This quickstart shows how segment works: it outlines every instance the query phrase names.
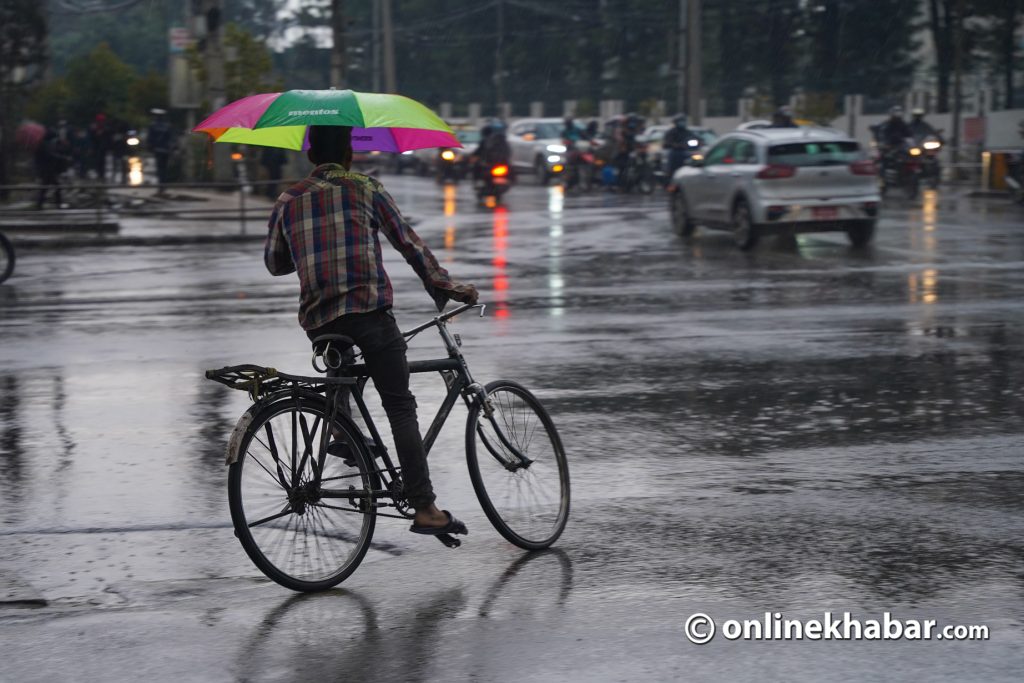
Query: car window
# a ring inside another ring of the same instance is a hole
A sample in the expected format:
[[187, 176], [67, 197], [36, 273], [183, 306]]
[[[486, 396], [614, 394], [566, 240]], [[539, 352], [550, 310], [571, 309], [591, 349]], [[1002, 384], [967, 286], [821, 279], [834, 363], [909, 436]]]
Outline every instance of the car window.
[[536, 137], [539, 139], [547, 139], [560, 138], [564, 125], [551, 123], [539, 123], [536, 127]]
[[755, 145], [751, 142], [747, 140], [736, 140], [732, 153], [736, 163], [745, 164], [757, 164], [757, 153]]
[[826, 141], [824, 142], [802, 142], [781, 144], [772, 146], [768, 151], [768, 159], [769, 163], [797, 166], [812, 166], [845, 165], [863, 158], [859, 144], [854, 141]]
[[718, 143], [711, 149], [705, 157], [705, 166], [727, 163], [733, 163], [731, 155], [735, 140], [729, 139]]
[[532, 124], [525, 123], [523, 124], [517, 124], [511, 128], [510, 132], [514, 135], [521, 136], [527, 133], [532, 132], [533, 129]]
[[481, 132], [474, 130], [462, 130], [454, 132], [459, 142], [471, 144], [479, 143], [481, 138]]

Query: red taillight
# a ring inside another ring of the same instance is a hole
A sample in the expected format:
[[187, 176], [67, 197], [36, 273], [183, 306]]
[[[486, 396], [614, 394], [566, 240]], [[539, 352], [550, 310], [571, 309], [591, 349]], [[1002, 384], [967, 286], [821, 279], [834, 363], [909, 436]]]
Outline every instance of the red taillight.
[[872, 176], [877, 175], [877, 168], [873, 160], [867, 159], [853, 162], [850, 165], [850, 169], [853, 174], [857, 175]]
[[491, 171], [492, 176], [497, 177], [503, 177], [508, 175], [509, 169], [507, 165], [497, 165], [492, 168]]
[[756, 178], [761, 179], [780, 179], [793, 177], [796, 173], [796, 167], [784, 164], [769, 164], [756, 174]]

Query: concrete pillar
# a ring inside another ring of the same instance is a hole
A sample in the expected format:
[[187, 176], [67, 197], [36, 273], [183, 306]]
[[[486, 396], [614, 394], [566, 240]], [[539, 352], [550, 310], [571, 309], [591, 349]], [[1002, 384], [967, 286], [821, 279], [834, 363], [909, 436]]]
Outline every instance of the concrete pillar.
[[477, 125], [481, 118], [481, 112], [482, 110], [481, 103], [477, 102], [471, 102], [468, 106], [468, 117], [473, 125]]
[[441, 102], [439, 108], [439, 115], [442, 119], [449, 120], [452, 116], [452, 103], [448, 102]]
[[535, 101], [530, 103], [529, 112], [530, 110], [530, 116], [534, 118], [540, 118], [544, 116], [544, 103], [541, 101]]
[[512, 115], [512, 104], [509, 102], [501, 102], [498, 107], [498, 114], [499, 118], [506, 122], [511, 119]]
[[563, 100], [563, 117], [575, 117], [577, 108], [577, 100]]

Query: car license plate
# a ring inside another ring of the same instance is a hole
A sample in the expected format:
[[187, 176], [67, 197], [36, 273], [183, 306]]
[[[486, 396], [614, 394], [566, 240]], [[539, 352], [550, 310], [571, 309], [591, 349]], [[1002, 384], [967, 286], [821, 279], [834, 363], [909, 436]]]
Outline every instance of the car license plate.
[[821, 220], [835, 220], [838, 216], [838, 207], [812, 207], [812, 215], [814, 219]]
[[508, 183], [508, 179], [504, 177], [495, 177], [492, 182], [496, 185], [505, 185]]

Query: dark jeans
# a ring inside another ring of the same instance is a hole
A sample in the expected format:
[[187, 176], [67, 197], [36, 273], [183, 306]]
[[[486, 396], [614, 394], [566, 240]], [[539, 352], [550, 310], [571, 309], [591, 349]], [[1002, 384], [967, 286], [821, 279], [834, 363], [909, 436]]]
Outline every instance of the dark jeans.
[[407, 346], [390, 310], [380, 310], [372, 312], [346, 315], [306, 333], [311, 340], [322, 334], [340, 334], [352, 338], [363, 353], [366, 366], [382, 401], [390, 423], [401, 468], [405, 494], [411, 505], [417, 509], [427, 506], [435, 500], [417, 419], [415, 399], [409, 389], [409, 370], [406, 354]]

